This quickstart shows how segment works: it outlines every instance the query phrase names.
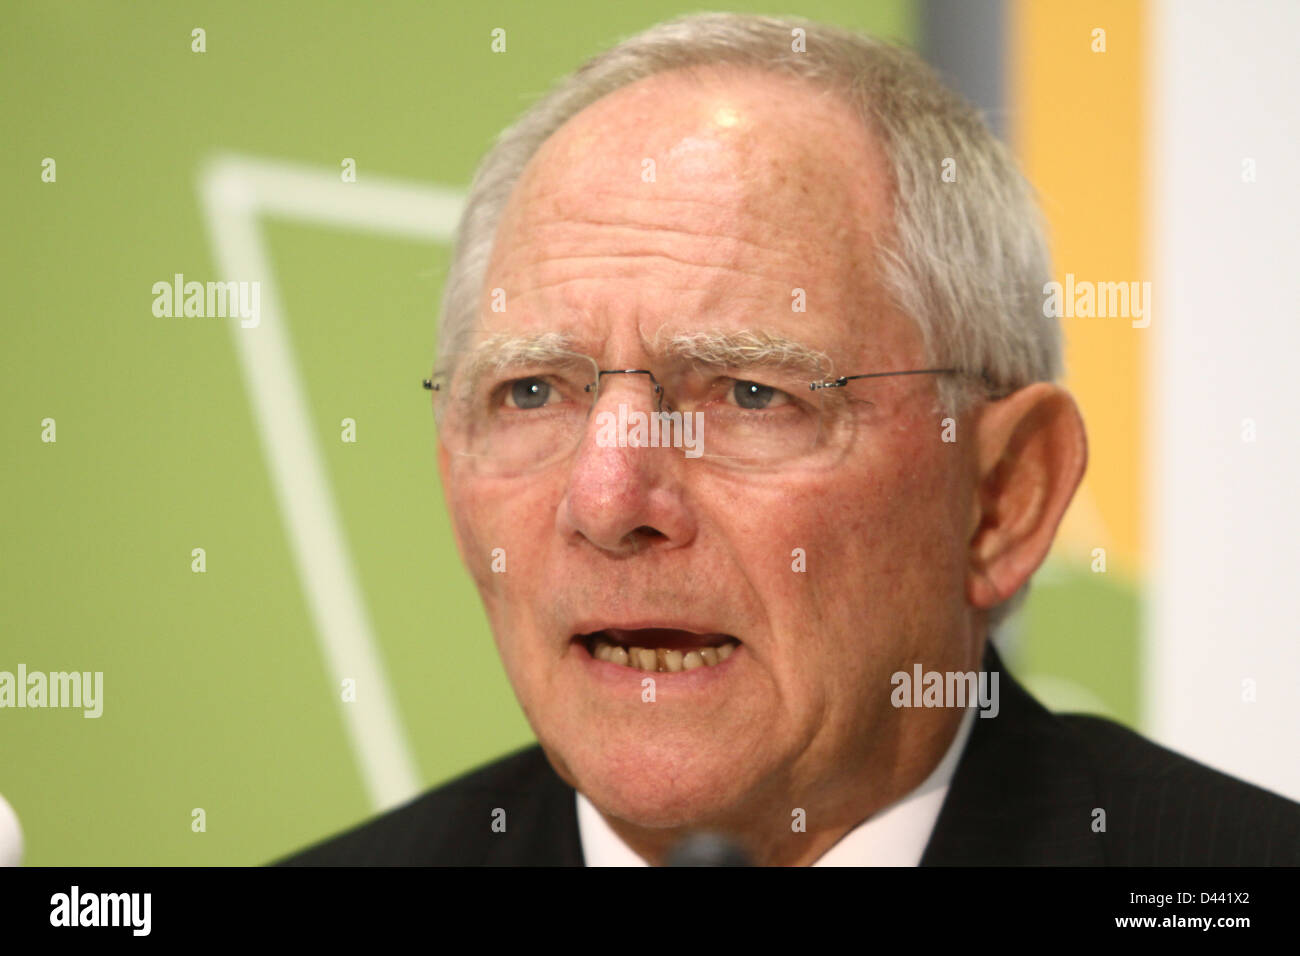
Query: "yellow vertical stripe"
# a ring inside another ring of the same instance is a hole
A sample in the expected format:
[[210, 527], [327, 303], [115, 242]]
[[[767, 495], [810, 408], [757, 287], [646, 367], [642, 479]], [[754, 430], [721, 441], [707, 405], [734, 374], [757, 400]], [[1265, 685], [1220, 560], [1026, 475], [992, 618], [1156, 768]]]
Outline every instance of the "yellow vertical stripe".
[[[1066, 273], [1093, 282], [1143, 281], [1142, 173], [1144, 137], [1144, 4], [1139, 0], [1093, 0], [1087, 4], [1049, 0], [1010, 0], [1009, 70], [1010, 135], [1028, 176], [1039, 191], [1053, 239], [1055, 279], [1064, 282]], [[1058, 545], [1070, 557], [1086, 560], [1093, 547], [1106, 547], [1112, 569], [1136, 574], [1142, 570], [1139, 505], [1144, 394], [1144, 352], [1151, 329], [1135, 329], [1128, 318], [1062, 318], [1067, 344], [1067, 384], [1081, 405], [1089, 433], [1090, 463], [1084, 486], [1067, 516]], [[1104, 30], [1105, 52], [1094, 52], [1095, 30]]]

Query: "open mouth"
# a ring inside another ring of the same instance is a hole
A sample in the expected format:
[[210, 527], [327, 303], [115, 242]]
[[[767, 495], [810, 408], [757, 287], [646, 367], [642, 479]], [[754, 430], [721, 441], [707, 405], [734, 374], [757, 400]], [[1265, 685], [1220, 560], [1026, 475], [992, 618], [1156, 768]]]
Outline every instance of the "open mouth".
[[702, 634], [670, 628], [645, 628], [641, 629], [606, 629], [576, 636], [594, 659], [642, 671], [677, 672], [715, 666], [728, 659], [740, 644], [739, 640], [727, 634]]

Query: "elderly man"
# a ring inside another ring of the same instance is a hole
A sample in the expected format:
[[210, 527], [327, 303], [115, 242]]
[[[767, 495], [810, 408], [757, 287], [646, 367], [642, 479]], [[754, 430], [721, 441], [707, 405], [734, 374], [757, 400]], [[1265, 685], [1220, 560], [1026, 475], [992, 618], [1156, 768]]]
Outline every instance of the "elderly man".
[[477, 582], [506, 671], [539, 743], [294, 858], [289, 863], [602, 864], [671, 862], [691, 834], [718, 833], [724, 852], [761, 864], [1087, 863], [1300, 863], [1300, 807], [1196, 764], [1099, 718], [1051, 716], [1006, 675], [988, 638], [1041, 564], [1086, 466], [1085, 430], [1073, 399], [1058, 386], [1060, 331], [1041, 309], [1050, 261], [1030, 189], [976, 114], [911, 53], [813, 22], [705, 14], [658, 26], [597, 57], [526, 113], [489, 152], [472, 186], [446, 294], [439, 363], [432, 380], [443, 482], [460, 553]]

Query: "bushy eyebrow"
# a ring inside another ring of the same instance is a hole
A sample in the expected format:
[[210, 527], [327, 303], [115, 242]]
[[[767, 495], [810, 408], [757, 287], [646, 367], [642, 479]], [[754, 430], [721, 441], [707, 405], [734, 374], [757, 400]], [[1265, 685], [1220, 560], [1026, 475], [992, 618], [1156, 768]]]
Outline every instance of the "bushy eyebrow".
[[[735, 369], [774, 368], [806, 374], [810, 380], [824, 378], [830, 373], [831, 361], [825, 352], [779, 334], [756, 329], [738, 330], [702, 330], [669, 334], [653, 349], [668, 357], [683, 358], [704, 364]], [[457, 362], [465, 373], [473, 376], [489, 369], [500, 370], [521, 363], [543, 363], [561, 360], [579, 351], [574, 337], [565, 333], [552, 331], [529, 334], [498, 333], [479, 343]]]
[[572, 355], [575, 351], [573, 337], [563, 333], [552, 331], [525, 335], [500, 333], [491, 336], [478, 344], [453, 363], [471, 378], [490, 369], [498, 371], [518, 364], [554, 362]]
[[716, 366], [740, 369], [763, 367], [806, 373], [810, 379], [820, 379], [829, 374], [831, 363], [825, 352], [781, 335], [760, 330], [747, 329], [682, 332], [671, 335], [663, 347], [666, 354]]

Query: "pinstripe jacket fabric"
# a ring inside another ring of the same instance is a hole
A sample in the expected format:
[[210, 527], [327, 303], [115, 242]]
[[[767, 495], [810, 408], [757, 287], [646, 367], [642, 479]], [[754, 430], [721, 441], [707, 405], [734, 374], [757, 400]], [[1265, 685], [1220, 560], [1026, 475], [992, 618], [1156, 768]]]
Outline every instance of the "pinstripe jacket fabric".
[[[1209, 768], [1156, 745], [1116, 723], [1098, 717], [1050, 714], [1007, 674], [991, 645], [986, 654], [985, 669], [1000, 672], [1000, 712], [995, 719], [977, 719], [920, 864], [932, 866], [956, 865], [1181, 866], [1300, 865], [1300, 804]], [[284, 860], [279, 865], [429, 865], [582, 866], [574, 791], [556, 775], [539, 747], [532, 746], [426, 793], [405, 805]], [[507, 832], [491, 832], [491, 812], [498, 807], [506, 810]]]

